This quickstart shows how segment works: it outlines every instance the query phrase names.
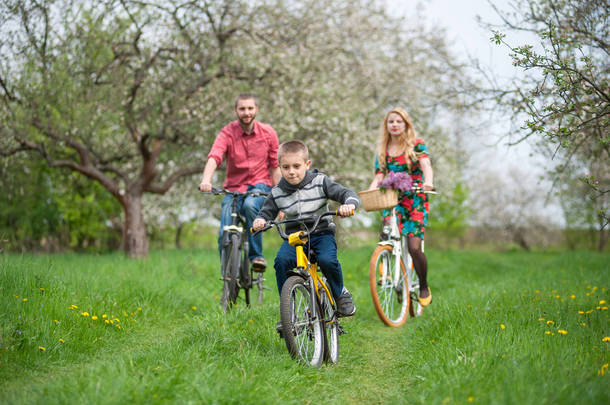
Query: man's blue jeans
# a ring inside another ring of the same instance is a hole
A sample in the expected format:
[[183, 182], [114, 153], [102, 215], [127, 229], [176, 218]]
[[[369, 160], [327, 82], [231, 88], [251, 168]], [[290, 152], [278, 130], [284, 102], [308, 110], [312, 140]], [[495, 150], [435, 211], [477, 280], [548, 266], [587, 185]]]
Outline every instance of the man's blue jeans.
[[[335, 299], [341, 295], [343, 288], [343, 284], [342, 269], [337, 257], [337, 247], [335, 238], [333, 233], [328, 232], [319, 234], [315, 234], [310, 237], [310, 246], [317, 256], [318, 267], [326, 277], [332, 293]], [[286, 273], [296, 267], [296, 248], [285, 241], [281, 246], [275, 259], [274, 265], [278, 290], [281, 296], [282, 287], [287, 278]], [[304, 248], [307, 255], [307, 244]]]
[[[237, 203], [238, 212], [245, 218], [246, 222], [245, 227], [249, 230], [252, 226], [252, 224], [264, 202], [266, 197], [261, 196], [257, 197], [249, 196], [239, 196]], [[222, 238], [224, 226], [231, 224], [231, 216], [233, 195], [225, 195], [221, 207], [221, 214], [220, 227], [218, 241], [219, 254], [222, 248]], [[248, 231], [249, 250], [248, 255], [250, 260], [263, 256], [262, 249], [262, 232], [254, 236]], [[271, 188], [267, 185], [263, 184], [258, 184], [254, 186], [250, 185], [247, 190], [252, 191], [270, 192]]]

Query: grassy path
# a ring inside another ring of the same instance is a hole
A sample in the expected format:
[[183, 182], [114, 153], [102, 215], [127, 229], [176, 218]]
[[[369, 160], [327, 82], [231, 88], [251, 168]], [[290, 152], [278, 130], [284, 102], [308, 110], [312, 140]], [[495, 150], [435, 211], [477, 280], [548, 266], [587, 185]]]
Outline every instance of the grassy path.
[[148, 259], [135, 262], [117, 255], [0, 256], [0, 397], [3, 403], [147, 403], [264, 404], [274, 402], [290, 404], [324, 403], [505, 404], [610, 403], [608, 373], [610, 329], [608, 313], [610, 257], [584, 251], [558, 254], [538, 253], [429, 252], [430, 279], [435, 301], [421, 318], [409, 320], [403, 328], [387, 328], [379, 321], [369, 299], [367, 270], [369, 250], [357, 249], [342, 252], [345, 282], [355, 295], [358, 313], [343, 324], [348, 333], [340, 338], [341, 363], [315, 370], [293, 363], [274, 331], [278, 302], [273, 275], [267, 272], [269, 290], [262, 307], [239, 307], [226, 316], [218, 311], [219, 280], [215, 250], [153, 252]]

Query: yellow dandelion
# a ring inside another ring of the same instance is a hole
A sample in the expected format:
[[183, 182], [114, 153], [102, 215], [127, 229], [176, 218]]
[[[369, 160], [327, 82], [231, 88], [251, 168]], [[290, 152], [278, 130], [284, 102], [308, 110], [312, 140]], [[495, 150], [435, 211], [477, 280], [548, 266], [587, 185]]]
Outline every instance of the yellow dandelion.
[[588, 292], [587, 291], [586, 296], [590, 296], [590, 293]]
[[603, 306], [602, 308], [601, 306], [601, 310], [606, 310], [609, 308], [607, 306]]
[[120, 322], [119, 318], [114, 317], [116, 318], [113, 319], [118, 323], [120, 323]]
[[550, 335], [552, 333], [549, 331], [545, 331], [546, 336], [547, 335]]
[[28, 298], [23, 298], [23, 302], [27, 302], [28, 300]]
[[540, 290], [535, 290], [535, 293], [538, 294], [540, 293]]
[[40, 290], [42, 292], [46, 291], [45, 290], [45, 289], [41, 287]]
[[474, 401], [474, 397], [470, 396], [467, 398], [468, 403], [469, 402], [473, 402]]
[[601, 340], [604, 342], [610, 342], [610, 336], [606, 336]]
[[556, 295], [555, 298], [559, 299], [560, 297], [560, 295]]
[[500, 327], [503, 331], [505, 329], [505, 325], [503, 324], [501, 324]]
[[128, 314], [124, 311], [123, 310], [123, 315], [124, 317], [128, 317]]
[[598, 289], [598, 288], [599, 287], [595, 286], [591, 289], [594, 291]]
[[73, 304], [68, 308], [72, 310], [73, 309], [78, 309], [78, 306], [77, 306]]
[[592, 309], [590, 310], [589, 310], [584, 313], [589, 314], [590, 314], [594, 312], [594, 310]]
[[578, 312], [580, 315], [584, 314], [584, 311], [580, 311], [582, 310], [578, 311]]
[[566, 330], [560, 329], [557, 331], [559, 334], [566, 335], [569, 333]]
[[587, 323], [583, 322], [580, 324], [584, 327], [587, 325], [585, 324]]
[[191, 308], [194, 312], [197, 308], [197, 307], [193, 305]]
[[94, 315], [90, 318], [95, 321], [96, 320], [99, 318], [95, 315]]
[[102, 316], [103, 319], [106, 319], [107, 317], [106, 313], [105, 315], [104, 313]]
[[47, 349], [45, 347], [41, 346], [38, 347], [40, 351], [44, 351]]
[[110, 322], [107, 318], [105, 321], [106, 324], [109, 324]]
[[88, 317], [90, 314], [87, 312], [83, 312], [80, 314], [84, 317]]
[[63, 338], [62, 340], [60, 337], [59, 342], [63, 344], [65, 342]]
[[545, 321], [545, 318], [541, 318], [543, 317], [539, 318], [538, 317], [538, 321]]
[[596, 308], [597, 310], [601, 310], [601, 306], [597, 306]]
[[575, 299], [575, 295], [573, 293], [570, 297], [571, 299]]
[[142, 308], [140, 307], [137, 308], [138, 311], [142, 311]]
[[60, 323], [59, 322], [59, 320], [56, 320], [56, 319], [52, 321], [56, 324]]
[[118, 325], [115, 326], [119, 329], [121, 329], [121, 325], [116, 324]]
[[251, 319], [250, 318], [249, 323], [254, 323], [254, 321], [255, 320]]
[[548, 325], [553, 325], [554, 323], [554, 321], [550, 320], [549, 320], [545, 323]]
[[600, 300], [599, 303], [599, 305], [603, 305], [607, 303], [606, 302], [605, 300]]

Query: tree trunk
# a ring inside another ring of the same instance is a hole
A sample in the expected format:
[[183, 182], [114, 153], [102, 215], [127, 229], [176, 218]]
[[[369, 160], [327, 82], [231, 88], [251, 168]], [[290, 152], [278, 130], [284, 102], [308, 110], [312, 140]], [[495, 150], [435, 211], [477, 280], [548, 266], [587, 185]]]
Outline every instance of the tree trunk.
[[606, 232], [603, 228], [599, 230], [599, 236], [598, 251], [600, 252], [604, 252], [607, 243], [608, 237], [608, 232]]
[[180, 222], [177, 227], [175, 235], [175, 245], [176, 249], [181, 249], [181, 241], [182, 231], [185, 224], [182, 222]]
[[148, 241], [146, 231], [146, 227], [143, 216], [142, 209], [142, 203], [141, 196], [136, 196], [130, 195], [124, 197], [123, 205], [125, 217], [125, 221], [123, 227], [123, 248], [127, 256], [134, 258], [139, 258], [147, 256], [148, 252]]

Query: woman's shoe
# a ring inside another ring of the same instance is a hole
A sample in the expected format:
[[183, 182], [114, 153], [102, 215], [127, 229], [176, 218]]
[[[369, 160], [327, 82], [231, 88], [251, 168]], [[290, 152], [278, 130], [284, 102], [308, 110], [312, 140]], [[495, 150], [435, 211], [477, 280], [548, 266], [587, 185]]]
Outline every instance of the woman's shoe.
[[430, 305], [432, 301], [432, 297], [431, 290], [428, 286], [429, 294], [427, 297], [423, 298], [419, 297], [418, 300], [421, 305], [425, 307], [426, 306]]

